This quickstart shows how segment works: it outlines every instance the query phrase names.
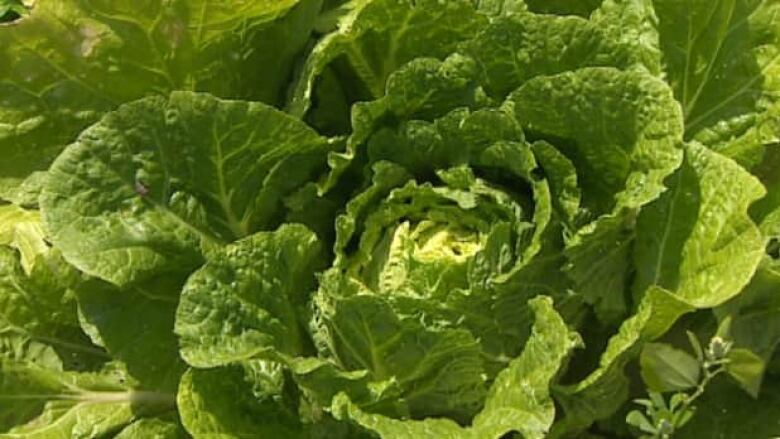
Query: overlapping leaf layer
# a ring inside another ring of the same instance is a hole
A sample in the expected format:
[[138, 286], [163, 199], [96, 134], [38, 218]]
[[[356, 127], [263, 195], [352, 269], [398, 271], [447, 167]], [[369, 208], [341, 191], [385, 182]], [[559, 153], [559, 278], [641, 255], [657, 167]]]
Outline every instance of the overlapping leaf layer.
[[[0, 438], [501, 438], [744, 437], [778, 436], [780, 368], [776, 347], [780, 340], [780, 2], [776, 0], [446, 0], [143, 0], [0, 1]], [[630, 410], [648, 390], [647, 415]], [[695, 356], [681, 349], [691, 340]], [[706, 350], [696, 340], [712, 338]]]

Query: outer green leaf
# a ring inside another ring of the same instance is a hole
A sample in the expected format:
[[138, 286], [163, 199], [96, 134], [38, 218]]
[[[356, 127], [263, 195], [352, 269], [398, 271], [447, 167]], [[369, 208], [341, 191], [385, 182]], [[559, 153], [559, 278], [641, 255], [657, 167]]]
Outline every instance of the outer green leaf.
[[663, 190], [663, 179], [678, 166], [681, 158], [680, 146], [682, 123], [678, 109], [667, 86], [655, 77], [643, 72], [625, 72], [610, 68], [585, 68], [580, 70], [529, 80], [508, 98], [508, 104], [513, 104], [516, 117], [526, 130], [564, 140], [551, 142], [571, 159], [577, 169], [585, 206], [598, 212], [604, 212], [614, 207], [636, 208], [656, 198]]
[[[619, 40], [609, 33], [617, 20], [616, 15], [628, 7], [612, 5], [617, 11], [605, 11], [598, 20], [589, 20], [573, 16], [564, 17], [526, 13], [511, 14], [494, 20], [479, 31], [474, 38], [463, 44], [461, 51], [477, 59], [485, 77], [485, 89], [491, 96], [501, 99], [532, 78], [575, 70], [584, 67], [614, 67], [623, 69], [642, 64], [641, 53], [629, 44]], [[630, 27], [621, 26], [621, 33], [629, 33]], [[554, 7], [548, 0], [545, 5]], [[578, 6], [586, 3], [577, 1]]]
[[677, 98], [681, 102], [686, 120], [686, 138], [697, 140], [744, 163], [755, 164], [760, 158], [762, 145], [778, 140], [777, 118], [780, 114], [780, 3], [775, 0], [722, 0], [712, 1], [684, 0], [653, 0], [659, 19], [659, 31], [667, 75]]
[[591, 20], [603, 30], [606, 39], [614, 41], [617, 46], [623, 48], [634, 61], [633, 67], [645, 68], [651, 73], [657, 75], [661, 73], [662, 58], [658, 32], [658, 19], [651, 0], [603, 0], [599, 8], [592, 13]]
[[549, 184], [553, 203], [562, 214], [572, 228], [577, 220], [581, 201], [581, 193], [578, 183], [576, 170], [572, 162], [552, 145], [540, 140], [532, 145], [534, 154], [541, 168], [545, 173], [546, 179]]
[[620, 408], [628, 397], [628, 379], [624, 371], [626, 364], [637, 356], [644, 341], [654, 339], [665, 333], [679, 316], [696, 309], [677, 298], [670, 292], [655, 287], [648, 290], [636, 314], [622, 323], [617, 334], [610, 338], [599, 362], [599, 367], [577, 384], [557, 387], [554, 392], [557, 401], [563, 406], [565, 417], [554, 424], [550, 437], [555, 438], [569, 437], [583, 431], [596, 420], [608, 418]]
[[363, 426], [376, 432], [380, 437], [398, 439], [415, 438], [487, 439], [500, 438], [510, 432], [517, 432], [530, 439], [544, 437], [555, 416], [554, 404], [548, 393], [550, 384], [572, 349], [579, 344], [579, 337], [574, 333], [570, 332], [561, 318], [552, 308], [552, 301], [547, 298], [537, 298], [530, 303], [536, 315], [533, 333], [520, 357], [512, 361], [508, 367], [499, 374], [492, 386], [486, 400], [484, 409], [475, 417], [470, 427], [462, 427], [448, 419], [400, 420], [363, 412], [342, 393], [334, 403], [334, 414], [340, 418], [349, 418]]
[[628, 309], [628, 302], [625, 292], [630, 274], [630, 258], [633, 248], [635, 217], [630, 214], [612, 215], [602, 217], [576, 234], [564, 252], [567, 259], [566, 274], [574, 281], [577, 291], [582, 294], [587, 303], [596, 305], [596, 314], [601, 322], [613, 325], [624, 319]]
[[126, 377], [121, 370], [111, 370], [94, 374], [65, 372], [48, 369], [32, 363], [0, 359], [0, 438], [7, 439], [23, 438], [40, 439], [71, 437], [96, 437], [114, 432], [131, 423], [140, 413], [152, 414], [168, 412], [173, 409], [174, 395], [151, 391], [136, 390], [125, 384]]
[[474, 418], [474, 428], [480, 432], [478, 437], [500, 437], [508, 431], [518, 431], [526, 438], [541, 438], [545, 437], [555, 417], [555, 407], [549, 393], [549, 389], [572, 350], [581, 346], [581, 340], [577, 334], [569, 330], [564, 321], [553, 308], [551, 299], [544, 297], [532, 299], [529, 304], [535, 315], [535, 320], [531, 335], [520, 356], [512, 361], [508, 367], [498, 375], [491, 387], [483, 411]]
[[[174, 92], [169, 99], [150, 98], [125, 105], [88, 130], [60, 156], [50, 170], [50, 178], [41, 199], [45, 221], [54, 241], [68, 261], [83, 271], [121, 286], [166, 273], [189, 273], [203, 262], [204, 254], [211, 247], [247, 236], [256, 231], [274, 227], [283, 213], [282, 198], [310, 180], [323, 165], [328, 147], [323, 139], [299, 121], [262, 104], [220, 100], [205, 94]], [[246, 187], [258, 188], [247, 192]]]
[[364, 412], [356, 405], [352, 403], [346, 394], [342, 393], [335, 397], [333, 411], [337, 419], [351, 419], [363, 427], [374, 432], [382, 439], [412, 439], [421, 438], [426, 439], [430, 438], [453, 439], [465, 439], [470, 438], [470, 434], [466, 431], [459, 424], [448, 418], [430, 418], [423, 420], [400, 420], [381, 415]]
[[38, 211], [24, 209], [12, 204], [0, 205], [0, 245], [11, 246], [20, 252], [22, 265], [27, 274], [31, 271], [38, 255], [48, 253], [50, 247], [47, 243], [40, 216]]
[[477, 0], [476, 3], [478, 11], [492, 17], [507, 15], [523, 12], [528, 10], [528, 7], [524, 0]]
[[199, 367], [213, 367], [251, 359], [272, 352], [295, 356], [304, 354], [308, 342], [304, 329], [307, 319], [305, 309], [309, 294], [314, 288], [314, 274], [322, 265], [322, 248], [316, 236], [302, 225], [284, 225], [274, 232], [262, 232], [226, 247], [201, 269], [191, 276], [184, 288], [176, 317], [175, 332], [180, 338], [182, 356], [189, 364]]
[[114, 439], [183, 439], [187, 437], [182, 429], [177, 423], [156, 418], [148, 418], [139, 420], [131, 424], [114, 437]]
[[626, 305], [622, 296], [628, 264], [635, 210], [659, 196], [664, 189], [663, 179], [679, 165], [682, 128], [678, 107], [666, 85], [647, 73], [636, 71], [625, 72], [610, 68], [587, 68], [557, 75], [532, 79], [510, 95], [507, 101], [526, 130], [547, 137], [575, 166], [582, 193], [582, 206], [598, 219], [580, 230], [570, 241], [566, 253], [569, 263], [567, 272], [588, 302], [597, 305], [597, 312], [605, 321], [613, 321], [625, 314]]
[[[487, 104], [486, 99], [478, 84], [477, 67], [473, 59], [455, 53], [442, 61], [431, 58], [418, 58], [402, 66], [388, 78], [383, 97], [369, 102], [363, 102], [355, 104], [352, 111], [352, 132], [347, 141], [346, 152], [331, 153], [327, 159], [332, 171], [322, 190], [330, 190], [355, 159], [359, 157], [371, 137], [383, 128], [384, 123], [395, 118], [402, 120], [413, 119], [432, 120], [446, 115], [455, 108], [462, 107], [477, 108]], [[440, 154], [428, 154], [440, 164], [451, 152], [454, 157], [448, 163], [459, 164], [457, 159], [462, 159], [463, 150], [454, 146], [437, 145], [435, 152]], [[423, 165], [427, 157], [419, 157], [426, 152], [426, 148], [415, 145], [418, 149], [407, 152], [413, 155], [404, 158], [404, 163], [417, 162], [416, 165]], [[520, 128], [515, 125], [508, 130], [513, 136], [517, 136]], [[475, 129], [484, 129], [477, 124], [474, 124]], [[396, 151], [394, 157], [404, 157]], [[502, 129], [498, 133], [504, 134], [506, 130]]]
[[688, 389], [698, 385], [701, 372], [701, 367], [698, 360], [686, 352], [676, 349], [669, 345], [661, 343], [650, 343], [644, 346], [640, 358], [641, 369], [643, 380], [650, 390], [658, 392], [668, 392]]
[[306, 43], [321, 2], [317, 0], [195, 0], [173, 3], [160, 0], [99, 0], [86, 3], [78, 0], [38, 1], [29, 15], [17, 23], [0, 27], [0, 65], [7, 66], [0, 73], [0, 150], [4, 159], [0, 165], [0, 198], [11, 196], [14, 188], [32, 172], [46, 169], [63, 147], [74, 140], [79, 132], [118, 105], [150, 94], [182, 89], [211, 92], [222, 97], [257, 99], [278, 105], [290, 74], [295, 57]]
[[455, 329], [438, 330], [427, 328], [413, 318], [400, 319], [381, 297], [367, 294], [361, 294], [349, 297], [326, 297], [321, 290], [317, 298], [317, 306], [320, 311], [318, 341], [329, 350], [325, 353], [332, 356], [346, 371], [368, 370], [371, 381], [380, 382], [391, 380], [397, 383], [403, 395], [401, 415], [409, 414], [416, 417], [429, 416], [446, 416], [461, 420], [469, 419], [479, 407], [485, 395], [482, 362], [477, 342], [467, 331]]
[[[580, 431], [596, 419], [603, 419], [613, 414], [627, 397], [627, 380], [622, 369], [637, 354], [643, 343], [662, 336], [681, 315], [695, 310], [715, 307], [735, 296], [742, 290], [756, 269], [763, 253], [764, 241], [758, 228], [747, 215], [747, 207], [764, 192], [757, 180], [732, 160], [694, 143], [687, 145], [684, 166], [669, 179], [673, 185], [667, 193], [643, 210], [637, 223], [638, 235], [635, 252], [640, 285], [646, 285], [637, 313], [622, 324], [618, 333], [611, 339], [601, 358], [599, 368], [578, 384], [561, 388], [559, 395], [568, 417], [556, 425], [554, 437], [559, 437], [571, 430]], [[698, 207], [693, 218], [680, 215], [675, 209], [682, 203], [690, 202], [686, 196], [678, 197], [674, 195], [690, 193]], [[645, 274], [648, 267], [670, 267], [668, 275], [661, 275], [658, 282]], [[686, 233], [679, 233], [677, 226], [681, 222], [687, 225]], [[683, 178], [693, 174], [697, 178]], [[674, 289], [665, 290], [658, 285]]]
[[699, 308], [706, 308], [719, 305], [737, 294], [750, 280], [764, 254], [765, 241], [758, 228], [746, 213], [750, 204], [764, 195], [765, 191], [758, 181], [730, 159], [709, 151], [700, 145], [694, 143], [686, 145], [686, 157], [682, 167], [668, 181], [670, 188], [660, 199], [642, 212], [637, 222], [636, 265], [638, 269], [637, 290], [641, 292], [648, 285], [659, 285], [676, 292], [683, 299]]
[[244, 370], [236, 366], [204, 370], [192, 369], [185, 373], [182, 379], [177, 398], [177, 403], [182, 422], [188, 432], [195, 438], [235, 439], [252, 438], [293, 438], [306, 437], [295, 411], [285, 406], [281, 396], [275, 393], [277, 389], [257, 387], [253, 390], [253, 383], [246, 379]]
[[290, 112], [297, 116], [305, 115], [311, 104], [317, 78], [335, 61], [340, 58], [346, 60], [347, 72], [341, 73], [341, 77], [352, 77], [358, 79], [342, 85], [349, 100], [360, 99], [364, 100], [381, 97], [385, 90], [385, 84], [390, 74], [404, 64], [417, 57], [433, 57], [442, 59], [453, 52], [458, 42], [470, 37], [486, 22], [486, 18], [477, 14], [469, 0], [453, 0], [442, 3], [436, 0], [354, 0], [351, 4], [353, 9], [339, 21], [339, 29], [323, 38], [314, 49], [308, 59], [289, 105]]
[[359, 404], [370, 404], [372, 408], [394, 410], [398, 410], [398, 387], [390, 380], [384, 382], [374, 383], [370, 382], [369, 370], [345, 371], [334, 361], [317, 357], [298, 357], [290, 359], [285, 359], [285, 364], [292, 372], [295, 382], [305, 393], [310, 400], [314, 411], [331, 405], [335, 396], [340, 393], [346, 393], [354, 401]]
[[54, 349], [49, 345], [34, 340], [26, 334], [20, 334], [5, 330], [0, 335], [0, 357], [16, 361], [34, 363], [53, 370], [62, 370], [63, 366], [63, 362]]
[[40, 261], [29, 275], [23, 271], [17, 252], [8, 247], [0, 246], [0, 333], [2, 338], [11, 337], [7, 342], [15, 346], [12, 350], [33, 348], [39, 351], [43, 346], [35, 347], [29, 345], [41, 343], [49, 345], [67, 365], [78, 368], [86, 367], [97, 361], [103, 361], [108, 357], [103, 351], [92, 344], [79, 328], [74, 297], [71, 289], [75, 287], [78, 277], [74, 270], [55, 254]]
[[130, 375], [146, 387], [164, 391], [174, 391], [178, 385], [179, 379], [184, 370], [184, 364], [180, 358], [177, 340], [173, 333], [174, 317], [182, 281], [175, 279], [157, 279], [157, 280], [121, 290], [107, 283], [95, 280], [80, 285], [77, 294], [81, 326], [97, 345], [103, 346], [114, 359], [122, 361], [126, 366]]

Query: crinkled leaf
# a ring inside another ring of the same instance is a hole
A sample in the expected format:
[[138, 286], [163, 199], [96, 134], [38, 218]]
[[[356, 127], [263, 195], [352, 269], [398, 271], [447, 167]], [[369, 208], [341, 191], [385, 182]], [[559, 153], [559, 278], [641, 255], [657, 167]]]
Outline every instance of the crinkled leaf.
[[[662, 336], [681, 315], [695, 310], [715, 307], [737, 295], [749, 281], [763, 254], [764, 241], [757, 226], [751, 221], [747, 213], [748, 206], [764, 192], [757, 180], [732, 160], [694, 143], [687, 145], [684, 166], [668, 180], [675, 185], [660, 198], [643, 210], [637, 222], [638, 236], [635, 250], [639, 282], [648, 278], [646, 269], [654, 267], [668, 267], [673, 276], [660, 276], [661, 281], [648, 280], [636, 314], [623, 322], [618, 333], [611, 338], [596, 370], [576, 385], [561, 387], [559, 396], [567, 415], [554, 429], [556, 438], [571, 430], [580, 431], [596, 419], [603, 419], [613, 414], [627, 397], [628, 382], [623, 369], [627, 363], [637, 355], [643, 343]], [[673, 194], [692, 193], [698, 208], [694, 217], [678, 217], [680, 211], [674, 211], [682, 201]], [[677, 222], [687, 221], [687, 232], [672, 237], [671, 230], [678, 231]], [[670, 231], [664, 241], [665, 233], [657, 234], [658, 226], [664, 230], [667, 224]], [[691, 172], [696, 178], [681, 178]]]
[[606, 39], [611, 40], [614, 45], [622, 49], [633, 61], [631, 68], [644, 69], [655, 75], [659, 75], [662, 70], [662, 55], [659, 38], [658, 27], [658, 18], [651, 0], [603, 0], [599, 8], [595, 10], [591, 16], [591, 20], [598, 27], [602, 29]]
[[224, 248], [208, 263], [189, 278], [184, 288], [176, 315], [175, 333], [180, 337], [181, 354], [189, 364], [199, 367], [214, 367], [252, 359], [272, 352], [293, 356], [304, 354], [308, 341], [304, 328], [307, 322], [305, 308], [309, 293], [315, 289], [315, 272], [320, 269], [323, 257], [321, 244], [313, 233], [301, 225], [285, 225], [273, 232], [261, 232]]
[[577, 220], [580, 207], [581, 195], [575, 167], [569, 159], [548, 142], [540, 141], [535, 142], [532, 146], [535, 157], [544, 173], [552, 194], [552, 202], [567, 222], [569, 228], [574, 228]]
[[[421, 119], [429, 121], [444, 116], [454, 108], [463, 107], [480, 107], [486, 103], [477, 82], [477, 69], [473, 59], [455, 54], [442, 61], [431, 58], [418, 58], [404, 65], [390, 75], [387, 81], [384, 96], [373, 101], [356, 103], [353, 107], [351, 115], [352, 132], [347, 141], [346, 150], [342, 152], [334, 152], [329, 155], [328, 162], [332, 169], [328, 179], [321, 190], [330, 190], [365, 147], [371, 136], [382, 129], [385, 122], [391, 120]], [[405, 158], [406, 163], [424, 164], [418, 155], [425, 154], [425, 147]], [[439, 152], [439, 159], [446, 152], [441, 147], [428, 153]], [[459, 157], [463, 151], [451, 151], [455, 157]]]
[[453, 52], [458, 42], [470, 37], [486, 22], [486, 17], [477, 14], [471, 2], [466, 0], [455, 0], [444, 2], [433, 0], [362, 0], [353, 2], [353, 9], [339, 21], [338, 30], [321, 39], [308, 58], [287, 109], [296, 116], [304, 116], [311, 105], [311, 101], [318, 79], [325, 69], [339, 59], [343, 59], [347, 72], [338, 76], [354, 78], [351, 83], [344, 84], [344, 91], [351, 100], [379, 98], [384, 94], [386, 82], [391, 73], [407, 62], [419, 57], [433, 57], [443, 59]]
[[296, 56], [306, 43], [321, 3], [317, 0], [274, 0], [252, 1], [195, 0], [184, 2], [113, 0], [91, 1], [61, 0], [36, 2], [29, 15], [13, 24], [0, 26], [0, 64], [6, 67], [0, 73], [0, 150], [4, 159], [0, 164], [0, 198], [12, 197], [16, 188], [32, 172], [46, 169], [64, 146], [73, 141], [79, 132], [120, 104], [152, 94], [179, 90], [208, 91], [221, 97], [253, 99], [279, 105]]
[[564, 253], [568, 261], [565, 270], [566, 274], [574, 281], [576, 290], [581, 293], [587, 302], [596, 305], [595, 311], [600, 321], [609, 324], [618, 323], [624, 318], [628, 310], [628, 301], [625, 292], [630, 274], [630, 259], [634, 243], [634, 216], [630, 214], [605, 216], [580, 230]]
[[525, 129], [538, 135], [551, 137], [551, 143], [572, 160], [577, 171], [585, 206], [598, 212], [605, 212], [613, 207], [636, 208], [656, 198], [663, 190], [663, 179], [679, 165], [682, 153], [680, 147], [682, 123], [678, 109], [669, 89], [662, 81], [644, 72], [618, 70], [611, 68], [584, 68], [578, 70], [530, 80], [510, 95], [507, 102], [513, 106], [517, 119]]
[[780, 143], [776, 143], [768, 147], [761, 163], [751, 171], [761, 180], [767, 190], [767, 195], [752, 206], [750, 210], [751, 216], [757, 223], [761, 224], [763, 233], [771, 238], [780, 239], [780, 172], [776, 172], [780, 167]]
[[191, 369], [185, 373], [182, 379], [177, 398], [177, 404], [183, 425], [192, 437], [204, 437], [225, 439], [234, 438], [302, 438], [306, 436], [293, 406], [285, 406], [284, 396], [277, 393], [279, 389], [265, 387], [248, 379], [244, 370], [239, 365], [205, 370]]
[[580, 1], [574, 0], [525, 0], [529, 10], [538, 13], [547, 14], [570, 15], [579, 15], [584, 17], [588, 16], [601, 4], [602, 0], [584, 0]]
[[190, 273], [202, 263], [209, 248], [247, 236], [257, 231], [274, 227], [283, 217], [282, 197], [296, 190], [315, 175], [324, 164], [327, 147], [325, 140], [299, 121], [263, 104], [220, 100], [205, 94], [175, 92], [167, 99], [157, 97], [144, 99], [122, 107], [83, 133], [54, 163], [42, 199], [44, 219], [53, 241], [68, 261], [83, 271], [121, 286], [166, 273]]
[[361, 294], [345, 297], [329, 297], [322, 289], [317, 298], [319, 332], [316, 336], [321, 346], [327, 346], [328, 352], [344, 369], [352, 371], [367, 370], [372, 381], [379, 382], [391, 380], [397, 383], [403, 395], [403, 410], [416, 417], [427, 416], [447, 416], [462, 420], [469, 419], [480, 406], [485, 394], [482, 360], [477, 342], [468, 331], [456, 329], [429, 329], [412, 318], [399, 318], [390, 305], [379, 296]]
[[[612, 36], [617, 35], [628, 40], [625, 34], [630, 32], [631, 27], [617, 21], [615, 16], [629, 6], [614, 6], [615, 11], [604, 12], [599, 19], [590, 20], [573, 16], [566, 17], [528, 13], [512, 14], [494, 19], [471, 39], [463, 44], [461, 50], [477, 60], [485, 79], [485, 88], [491, 96], [501, 99], [532, 78], [570, 71], [585, 67], [613, 67], [624, 69], [644, 63], [640, 52], [630, 45]], [[570, 2], [580, 4], [584, 2]]]
[[518, 432], [525, 438], [543, 438], [555, 417], [555, 408], [549, 393], [549, 387], [571, 350], [579, 344], [579, 337], [574, 333], [570, 332], [561, 318], [553, 309], [551, 300], [546, 297], [532, 300], [531, 305], [536, 315], [533, 332], [522, 354], [498, 375], [487, 396], [483, 410], [474, 418], [470, 427], [463, 427], [448, 419], [401, 420], [364, 412], [344, 394], [339, 395], [334, 403], [333, 411], [337, 418], [348, 418], [386, 438], [404, 438], [498, 439], [511, 432]]
[[557, 75], [532, 79], [510, 95], [507, 101], [526, 130], [536, 136], [544, 136], [574, 164], [581, 190], [583, 207], [593, 214], [615, 213], [602, 216], [582, 229], [573, 237], [566, 252], [569, 263], [567, 272], [574, 282], [577, 290], [596, 306], [603, 319], [613, 321], [625, 314], [626, 305], [622, 296], [629, 263], [627, 256], [631, 246], [634, 210], [658, 197], [663, 190], [663, 179], [677, 167], [681, 158], [682, 123], [678, 108], [668, 87], [655, 77], [640, 71], [625, 72], [610, 68], [587, 68]]
[[491, 386], [482, 412], [476, 416], [473, 422], [474, 428], [480, 432], [480, 436], [499, 437], [509, 431], [518, 431], [526, 438], [544, 438], [555, 417], [555, 407], [549, 393], [549, 389], [572, 350], [582, 345], [579, 336], [568, 328], [563, 320], [553, 308], [552, 300], [546, 297], [540, 297], [531, 300], [529, 304], [533, 311], [535, 320], [530, 337], [519, 357], [511, 361], [508, 367], [499, 374]]
[[627, 363], [637, 356], [644, 341], [654, 339], [665, 333], [680, 316], [696, 309], [680, 300], [673, 294], [660, 288], [654, 287], [648, 290], [636, 314], [622, 323], [617, 334], [610, 338], [606, 348], [601, 355], [598, 368], [577, 384], [557, 386], [554, 390], [554, 395], [563, 408], [565, 416], [554, 424], [549, 438], [561, 438], [582, 432], [596, 420], [604, 419], [614, 414], [623, 404], [629, 396], [628, 388], [629, 382], [624, 370]]

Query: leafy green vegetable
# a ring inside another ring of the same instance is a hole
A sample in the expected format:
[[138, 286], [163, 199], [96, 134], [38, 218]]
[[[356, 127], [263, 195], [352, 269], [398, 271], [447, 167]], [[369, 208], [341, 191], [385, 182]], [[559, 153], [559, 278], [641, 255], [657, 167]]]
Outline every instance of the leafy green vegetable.
[[780, 295], [780, 3], [776, 0], [447, 0], [246, 0], [214, 1], [0, 0], [0, 273], [0, 438], [22, 438], [447, 438], [766, 437], [778, 435], [773, 394], [780, 378]]
[[308, 294], [314, 283], [314, 273], [321, 265], [321, 247], [316, 237], [304, 227], [290, 224], [270, 233], [259, 233], [226, 248], [189, 279], [182, 292], [182, 298], [177, 311], [176, 332], [180, 337], [182, 355], [189, 364], [201, 367], [213, 367], [261, 356], [264, 350], [274, 350], [287, 355], [302, 354], [306, 341], [300, 332], [306, 323], [304, 310]]
[[[0, 26], [0, 63], [14, 68], [4, 68], [0, 74], [0, 151], [4, 158], [0, 168], [0, 198], [12, 197], [20, 183], [34, 171], [45, 170], [66, 144], [72, 142], [80, 132], [116, 106], [149, 95], [178, 90], [207, 91], [224, 98], [241, 98], [280, 104], [295, 58], [305, 45], [321, 2], [317, 0], [264, 0], [259, 2], [242, 0], [202, 0], [171, 3], [161, 0], [129, 1], [100, 1], [59, 0], [35, 2], [29, 14], [17, 22]], [[275, 68], [263, 68], [270, 63]]]
[[190, 370], [183, 376], [177, 401], [183, 423], [188, 431], [195, 437], [305, 437], [293, 405], [286, 407], [281, 395], [282, 388], [270, 386], [283, 384], [283, 377], [280, 370], [266, 370], [267, 375], [266, 387], [247, 379], [243, 370], [239, 367], [234, 367], [200, 370]]
[[750, 166], [760, 161], [762, 146], [778, 140], [777, 119], [780, 114], [780, 45], [780, 4], [774, 1], [725, 0], [708, 3], [685, 1], [653, 0], [659, 21], [659, 34], [669, 80], [682, 107], [686, 121], [686, 137], [704, 142], [709, 146]]
[[[328, 146], [327, 141], [300, 122], [263, 104], [219, 100], [209, 95], [175, 91], [168, 99], [156, 97], [144, 99], [124, 106], [84, 132], [53, 164], [41, 197], [42, 210], [52, 239], [78, 269], [121, 286], [165, 273], [188, 273], [201, 264], [208, 250], [274, 225], [284, 218], [283, 199], [309, 180], [324, 162]], [[239, 189], [248, 186], [258, 188], [252, 195]], [[95, 196], [96, 187], [102, 196]]]
[[497, 376], [486, 398], [485, 408], [475, 417], [471, 428], [464, 428], [451, 421], [442, 419], [430, 419], [422, 421], [400, 421], [365, 413], [355, 406], [342, 394], [334, 401], [337, 417], [351, 417], [365, 427], [377, 432], [383, 437], [410, 438], [501, 438], [508, 432], [517, 432], [528, 438], [542, 438], [553, 421], [554, 415], [553, 403], [548, 393], [548, 386], [569, 351], [579, 343], [577, 335], [570, 333], [561, 319], [554, 311], [549, 300], [538, 298], [530, 303], [536, 314], [533, 333], [526, 345], [525, 351]]
[[0, 391], [3, 402], [2, 417], [2, 427], [7, 431], [2, 437], [24, 437], [37, 438], [60, 437], [70, 435], [98, 435], [111, 433], [131, 423], [137, 416], [163, 414], [174, 409], [173, 395], [152, 390], [135, 390], [129, 387], [122, 370], [109, 368], [99, 373], [77, 373], [46, 368], [30, 362], [0, 359]]

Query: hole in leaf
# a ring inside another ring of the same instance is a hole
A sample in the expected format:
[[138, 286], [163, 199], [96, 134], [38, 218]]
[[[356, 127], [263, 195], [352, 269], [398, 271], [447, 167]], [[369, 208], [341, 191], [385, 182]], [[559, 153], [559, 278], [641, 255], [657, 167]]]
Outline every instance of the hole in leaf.
[[587, 18], [595, 10], [600, 6], [603, 0], [581, 0], [577, 1], [559, 0], [525, 0], [529, 10], [536, 13], [562, 15], [578, 15]]
[[22, 18], [19, 14], [13, 11], [6, 11], [5, 15], [0, 16], [0, 23], [12, 23]]
[[33, 6], [33, 2], [29, 0], [25, 2], [21, 0], [0, 0], [0, 24], [12, 24], [19, 21], [29, 14], [30, 10]]
[[772, 238], [769, 242], [767, 246], [767, 254], [774, 259], [780, 259], [780, 239], [776, 238]]
[[537, 167], [531, 171], [531, 175], [533, 179], [537, 181], [541, 181], [545, 179], [546, 177], [545, 173], [544, 172], [541, 168]]

